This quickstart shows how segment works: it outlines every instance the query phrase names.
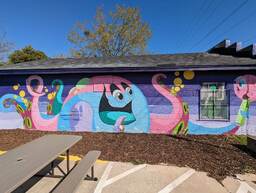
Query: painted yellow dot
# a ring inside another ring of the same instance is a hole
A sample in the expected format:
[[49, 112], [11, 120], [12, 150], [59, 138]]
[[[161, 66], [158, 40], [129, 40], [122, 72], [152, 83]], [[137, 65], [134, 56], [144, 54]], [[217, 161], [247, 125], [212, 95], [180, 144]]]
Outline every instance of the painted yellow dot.
[[180, 90], [180, 87], [176, 86], [174, 90], [177, 92], [181, 91]]
[[175, 95], [176, 93], [174, 89], [172, 89], [171, 92], [171, 94]]
[[181, 84], [180, 87], [183, 88], [186, 86], [183, 84]]
[[177, 70], [175, 73], [175, 76], [179, 76], [180, 74]]
[[174, 81], [174, 85], [176, 86], [180, 86], [182, 83], [182, 79], [180, 78], [175, 78]]
[[18, 90], [19, 86], [18, 85], [14, 85], [13, 88], [13, 90]]
[[16, 98], [19, 96], [15, 95], [13, 97], [14, 99], [18, 99]]
[[48, 100], [51, 100], [53, 97], [52, 93], [49, 93], [47, 96]]
[[195, 74], [193, 71], [185, 71], [183, 74], [184, 78], [187, 80], [192, 80], [194, 78]]
[[21, 97], [25, 97], [25, 95], [26, 95], [24, 90], [21, 90], [19, 93], [20, 98]]
[[45, 92], [48, 92], [48, 90], [49, 89], [45, 88]]

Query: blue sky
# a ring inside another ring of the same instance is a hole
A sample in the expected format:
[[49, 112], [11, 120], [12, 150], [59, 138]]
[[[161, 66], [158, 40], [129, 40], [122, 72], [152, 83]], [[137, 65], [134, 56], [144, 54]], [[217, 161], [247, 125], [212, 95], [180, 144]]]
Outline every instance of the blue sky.
[[27, 45], [31, 45], [35, 48], [44, 51], [47, 55], [52, 57], [61, 54], [68, 54], [71, 46], [67, 39], [67, 34], [77, 21], [86, 21], [90, 22], [94, 17], [97, 6], [103, 6], [105, 11], [113, 10], [116, 4], [128, 6], [134, 6], [140, 8], [143, 20], [149, 23], [152, 30], [152, 37], [149, 42], [147, 50], [151, 53], [180, 53], [205, 51], [213, 44], [225, 38], [229, 38], [233, 41], [240, 41], [245, 42], [245, 46], [256, 41], [256, 0], [248, 0], [241, 9], [228, 19], [222, 22], [223, 24], [218, 27], [215, 27], [234, 10], [246, 0], [175, 0], [163, 1], [143, 0], [125, 1], [117, 0], [113, 1], [107, 0], [103, 1], [93, 0], [2, 0], [0, 8], [0, 30], [5, 31], [7, 35], [7, 39], [15, 44], [15, 48], [18, 49]]

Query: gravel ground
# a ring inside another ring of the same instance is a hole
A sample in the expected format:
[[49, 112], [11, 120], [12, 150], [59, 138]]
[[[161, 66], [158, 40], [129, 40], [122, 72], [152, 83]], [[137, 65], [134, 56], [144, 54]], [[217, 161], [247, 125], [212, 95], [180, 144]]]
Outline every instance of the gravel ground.
[[[248, 151], [245, 146], [239, 145], [232, 137], [222, 136], [204, 135], [198, 136], [194, 135], [180, 136], [175, 136], [151, 134], [99, 133], [83, 132], [65, 132], [65, 134], [74, 134], [83, 136], [83, 139], [79, 142], [71, 149], [71, 153], [77, 155], [84, 155], [90, 150], [94, 149], [102, 151], [100, 159], [112, 161], [132, 162], [136, 164], [142, 163], [155, 164], [164, 163], [179, 166], [188, 166], [199, 171], [205, 171], [212, 177], [220, 181], [224, 179], [227, 176], [232, 176], [236, 174], [241, 174], [247, 172], [256, 173], [256, 155]], [[14, 129], [16, 130], [0, 130], [0, 150], [8, 150], [44, 135], [53, 133], [62, 134], [64, 132], [46, 132], [31, 130]]]

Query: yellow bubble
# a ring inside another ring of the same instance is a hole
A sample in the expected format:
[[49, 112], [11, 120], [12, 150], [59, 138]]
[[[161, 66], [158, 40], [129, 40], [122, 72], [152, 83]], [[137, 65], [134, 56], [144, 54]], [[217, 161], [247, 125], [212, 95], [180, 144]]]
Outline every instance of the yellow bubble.
[[180, 87], [183, 88], [186, 86], [183, 84], [181, 84]]
[[181, 91], [180, 90], [180, 87], [177, 86], [177, 88], [176, 86], [174, 90], [177, 92]]
[[19, 93], [20, 98], [21, 97], [25, 97], [25, 91], [23, 90], [22, 89]]
[[175, 78], [174, 81], [174, 85], [176, 86], [180, 86], [182, 83], [182, 79], [180, 78]]
[[175, 73], [175, 76], [179, 76], [180, 74], [177, 70]]
[[194, 78], [195, 74], [193, 71], [185, 71], [183, 74], [184, 78], [188, 80], [192, 80]]
[[174, 89], [172, 89], [171, 92], [174, 96], [176, 93]]
[[13, 90], [18, 90], [19, 86], [18, 85], [14, 85], [13, 88]]
[[47, 96], [48, 100], [51, 100], [53, 97], [52, 93], [49, 93]]

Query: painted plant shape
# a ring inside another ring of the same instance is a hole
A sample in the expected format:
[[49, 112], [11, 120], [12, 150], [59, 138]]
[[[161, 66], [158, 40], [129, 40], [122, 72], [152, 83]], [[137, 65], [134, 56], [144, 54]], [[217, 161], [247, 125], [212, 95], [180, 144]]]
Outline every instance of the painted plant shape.
[[21, 88], [20, 84], [16, 84], [12, 87], [15, 93], [17, 94], [7, 94], [3, 95], [0, 99], [0, 107], [1, 111], [6, 112], [13, 111], [11, 110], [12, 108], [10, 107], [14, 106], [16, 110], [22, 118], [23, 120], [23, 127], [27, 129], [33, 129], [34, 127], [31, 117], [31, 105], [32, 105], [29, 99], [28, 97], [27, 99], [27, 93]]

